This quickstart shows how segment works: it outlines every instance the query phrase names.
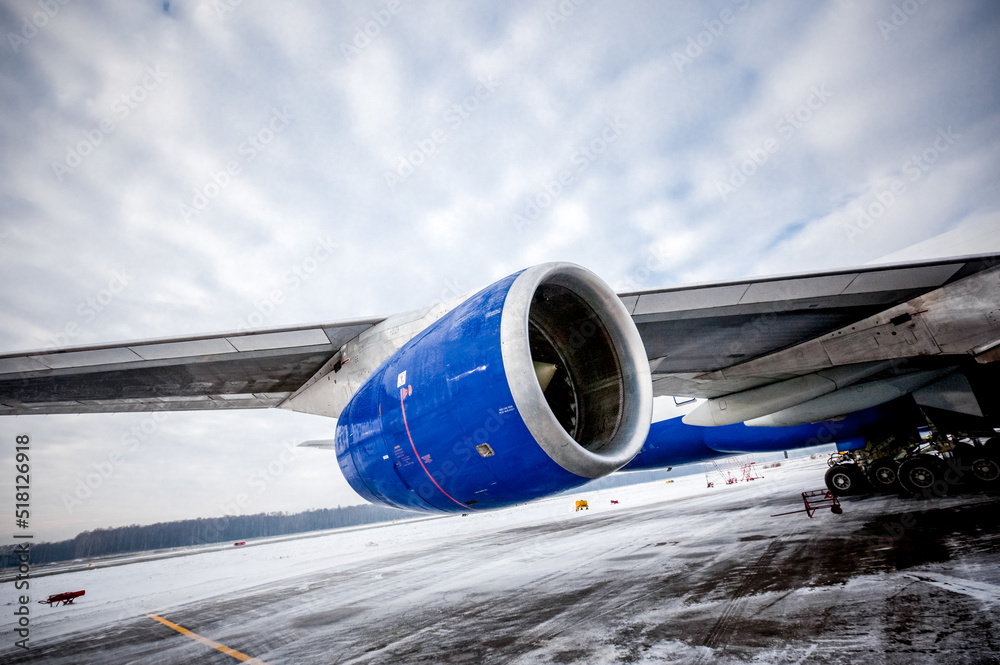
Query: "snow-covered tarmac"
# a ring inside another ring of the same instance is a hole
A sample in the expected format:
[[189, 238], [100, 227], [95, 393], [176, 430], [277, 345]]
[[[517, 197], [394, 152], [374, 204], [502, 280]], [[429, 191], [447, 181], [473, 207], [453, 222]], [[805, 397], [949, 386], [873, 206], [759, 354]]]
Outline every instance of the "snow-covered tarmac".
[[[844, 514], [769, 516], [801, 507], [800, 492], [821, 487], [825, 458], [803, 458], [763, 471], [765, 479], [708, 489], [702, 475], [551, 499], [511, 509], [295, 538], [52, 574], [32, 580], [30, 652], [15, 648], [14, 585], [3, 583], [0, 658], [5, 663], [235, 663], [234, 658], [148, 617], [158, 615], [201, 636], [265, 663], [870, 663], [1000, 663], [1000, 496], [970, 493], [931, 501], [884, 496], [844, 500]], [[80, 589], [87, 593], [73, 605], [50, 608], [33, 602], [50, 594]], [[590, 510], [574, 512], [575, 498], [588, 499]]]

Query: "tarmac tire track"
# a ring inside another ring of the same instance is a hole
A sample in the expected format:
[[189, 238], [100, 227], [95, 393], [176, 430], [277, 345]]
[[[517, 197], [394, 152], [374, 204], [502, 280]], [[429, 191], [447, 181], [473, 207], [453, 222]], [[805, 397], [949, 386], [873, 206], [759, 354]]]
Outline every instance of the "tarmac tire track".
[[702, 642], [704, 646], [714, 649], [720, 645], [726, 643], [743, 612], [750, 594], [755, 590], [761, 577], [769, 568], [771, 563], [784, 546], [780, 538], [771, 542], [766, 551], [750, 566], [733, 596], [727, 603], [722, 613]]

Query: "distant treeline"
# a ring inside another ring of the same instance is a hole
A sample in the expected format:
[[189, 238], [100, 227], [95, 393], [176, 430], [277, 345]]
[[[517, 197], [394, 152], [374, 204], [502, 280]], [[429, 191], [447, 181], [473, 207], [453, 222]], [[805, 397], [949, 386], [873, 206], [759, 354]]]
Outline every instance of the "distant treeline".
[[[142, 526], [135, 525], [82, 532], [72, 539], [51, 543], [32, 543], [30, 551], [32, 565], [145, 551], [243, 540], [375, 523], [417, 517], [418, 513], [369, 504], [316, 510], [294, 514], [269, 513], [176, 521]], [[578, 494], [610, 488], [660, 480], [668, 476], [702, 472], [702, 465], [686, 465], [682, 471], [671, 473], [669, 469], [622, 473], [596, 480], [564, 494]], [[3, 567], [15, 567], [19, 564], [13, 552], [15, 545], [0, 546], [0, 561]]]
[[[32, 543], [30, 550], [31, 565], [152, 550], [243, 540], [344, 527], [416, 517], [417, 513], [368, 504], [309, 511], [295, 514], [279, 513], [267, 513], [176, 521], [141, 526], [135, 525], [82, 532], [72, 539], [51, 543]], [[19, 564], [13, 552], [15, 545], [0, 546], [0, 559], [5, 567], [14, 567]]]

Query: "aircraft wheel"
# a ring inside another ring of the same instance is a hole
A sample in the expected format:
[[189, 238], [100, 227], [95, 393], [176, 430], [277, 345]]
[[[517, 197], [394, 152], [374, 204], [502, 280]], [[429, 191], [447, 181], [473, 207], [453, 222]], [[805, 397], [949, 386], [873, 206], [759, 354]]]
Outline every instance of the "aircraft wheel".
[[867, 473], [867, 477], [871, 485], [876, 491], [886, 493], [896, 493], [900, 491], [901, 487], [899, 483], [899, 464], [891, 458], [882, 458], [870, 465]]
[[1000, 479], [1000, 458], [995, 454], [991, 454], [983, 451], [968, 463], [971, 468], [971, 473], [978, 485], [992, 488], [997, 486]]
[[939, 458], [926, 454], [920, 454], [905, 460], [899, 466], [899, 481], [904, 489], [914, 494], [930, 495], [934, 494], [942, 496], [948, 492], [948, 485], [945, 481], [945, 466]]
[[847, 496], [861, 494], [868, 490], [868, 484], [864, 474], [856, 464], [838, 464], [831, 467], [825, 474], [825, 482], [829, 490], [836, 496]]
[[[1000, 451], [992, 452], [984, 446], [976, 446], [963, 443], [959, 443], [953, 452], [957, 463], [957, 472], [964, 483], [977, 487], [984, 488], [992, 487], [1000, 477]], [[946, 473], [945, 480], [950, 483], [950, 473]]]

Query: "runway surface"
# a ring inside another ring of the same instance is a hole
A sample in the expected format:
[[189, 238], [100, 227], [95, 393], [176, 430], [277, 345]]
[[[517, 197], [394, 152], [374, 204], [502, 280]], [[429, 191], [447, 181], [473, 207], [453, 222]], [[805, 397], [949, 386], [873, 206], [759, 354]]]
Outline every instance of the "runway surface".
[[[32, 600], [63, 591], [87, 589], [72, 607], [32, 606], [30, 652], [14, 648], [10, 583], [5, 584], [0, 660], [6, 663], [237, 663], [370, 663], [998, 663], [1000, 646], [1000, 495], [972, 493], [932, 500], [873, 497], [844, 500], [844, 514], [769, 516], [801, 507], [800, 492], [821, 487], [826, 460], [804, 458], [764, 471], [765, 479], [708, 489], [702, 476], [558, 498], [508, 510], [326, 535], [55, 574], [32, 581]], [[588, 499], [591, 510], [573, 512], [575, 498]]]

